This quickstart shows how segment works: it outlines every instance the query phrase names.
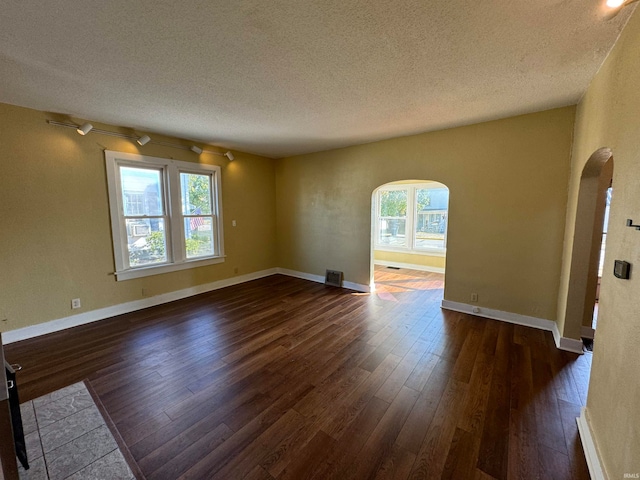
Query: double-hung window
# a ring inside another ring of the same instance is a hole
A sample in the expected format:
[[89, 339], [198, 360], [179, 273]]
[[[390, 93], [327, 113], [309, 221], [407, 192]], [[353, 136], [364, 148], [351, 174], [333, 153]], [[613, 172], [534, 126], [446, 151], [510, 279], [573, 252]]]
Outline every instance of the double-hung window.
[[220, 167], [192, 163], [106, 150], [105, 155], [107, 171], [112, 232], [117, 280], [123, 280], [223, 262], [224, 258], [220, 194]]
[[384, 186], [377, 191], [375, 199], [376, 206], [375, 237], [374, 246], [376, 250], [401, 251], [430, 255], [444, 255], [446, 248], [446, 242], [449, 192], [447, 187], [437, 182], [402, 184], [395, 184]]

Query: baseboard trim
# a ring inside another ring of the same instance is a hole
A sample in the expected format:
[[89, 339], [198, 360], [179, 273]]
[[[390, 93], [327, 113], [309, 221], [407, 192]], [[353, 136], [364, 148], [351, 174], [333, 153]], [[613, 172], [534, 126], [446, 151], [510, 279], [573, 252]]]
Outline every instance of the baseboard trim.
[[582, 407], [580, 417], [576, 418], [579, 433], [590, 475], [592, 480], [607, 480], [608, 478], [600, 461], [597, 449], [589, 423], [586, 407]]
[[[325, 283], [325, 277], [321, 275], [312, 274], [283, 268], [277, 268], [276, 273], [307, 280], [319, 283]], [[343, 288], [354, 290], [360, 292], [366, 293], [370, 293], [371, 290], [369, 286], [352, 282], [347, 281], [343, 281]]]
[[196, 295], [266, 277], [278, 273], [276, 268], [264, 270], [213, 282], [155, 296], [99, 309], [34, 325], [21, 328], [3, 333], [3, 342], [7, 344], [36, 337], [47, 334], [90, 323], [123, 314], [162, 304]]
[[592, 328], [587, 326], [582, 326], [581, 329], [581, 337], [593, 340], [595, 336], [595, 329]]
[[[576, 340], [560, 336], [556, 322], [550, 320], [503, 311], [457, 302], [446, 300], [442, 300], [441, 307], [445, 309], [492, 319], [514, 324], [531, 327], [551, 332], [553, 334], [555, 343], [558, 349], [569, 351], [574, 353], [583, 354], [582, 343], [580, 340]], [[475, 307], [479, 311], [473, 311]]]
[[561, 350], [567, 351], [578, 354], [584, 354], [584, 346], [581, 340], [578, 340], [566, 337], [561, 337], [559, 341], [556, 340], [556, 346]]
[[385, 261], [379, 260], [375, 260], [374, 264], [387, 267], [394, 267], [411, 269], [415, 270], [431, 272], [436, 273], [445, 273], [445, 268], [437, 267], [425, 266], [413, 264], [398, 262]]

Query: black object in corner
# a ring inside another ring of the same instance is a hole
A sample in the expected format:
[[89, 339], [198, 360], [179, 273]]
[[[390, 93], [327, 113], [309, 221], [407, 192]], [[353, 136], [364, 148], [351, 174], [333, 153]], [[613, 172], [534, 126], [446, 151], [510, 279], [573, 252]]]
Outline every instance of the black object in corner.
[[18, 391], [16, 380], [16, 371], [5, 361], [5, 367], [7, 380], [9, 388], [9, 402], [15, 447], [16, 451], [16, 455], [25, 470], [29, 469], [26, 447], [19, 400]]

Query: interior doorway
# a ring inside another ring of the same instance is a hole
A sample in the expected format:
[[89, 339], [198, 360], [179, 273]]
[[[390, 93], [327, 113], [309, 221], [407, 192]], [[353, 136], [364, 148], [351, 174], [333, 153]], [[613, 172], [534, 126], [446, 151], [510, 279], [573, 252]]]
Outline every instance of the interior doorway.
[[582, 338], [587, 350], [592, 348], [595, 331], [594, 326], [594, 317], [597, 318], [600, 280], [603, 272], [607, 270], [607, 260], [605, 255], [606, 233], [608, 223], [607, 206], [610, 205], [613, 194], [612, 184], [614, 164], [611, 149], [603, 148], [593, 153], [585, 165], [580, 179], [569, 281], [563, 336], [570, 338]]
[[432, 299], [439, 295], [439, 300], [443, 298], [446, 261], [446, 251], [449, 217], [449, 188], [440, 182], [425, 180], [406, 180], [388, 183], [376, 188], [372, 194], [371, 273], [371, 288], [380, 298], [393, 299], [396, 294], [412, 290], [420, 290], [429, 291]]

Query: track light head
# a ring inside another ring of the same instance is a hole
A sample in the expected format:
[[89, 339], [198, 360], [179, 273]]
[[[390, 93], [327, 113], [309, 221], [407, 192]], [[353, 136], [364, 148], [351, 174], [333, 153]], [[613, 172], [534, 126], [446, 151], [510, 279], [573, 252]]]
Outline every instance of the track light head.
[[143, 135], [137, 139], [137, 143], [142, 146], [146, 144], [151, 140], [149, 136], [147, 135]]
[[200, 154], [202, 154], [203, 150], [203, 149], [197, 146], [194, 145], [190, 147], [190, 150], [199, 155]]
[[234, 156], [231, 151], [227, 151], [224, 155], [225, 156], [230, 160], [228, 161], [233, 161], [235, 157]]
[[77, 133], [83, 136], [87, 134], [93, 129], [93, 125], [89, 123], [84, 123], [84, 124], [80, 126], [76, 129]]
[[607, 0], [605, 4], [607, 9], [604, 14], [604, 20], [610, 20], [618, 15], [622, 9], [626, 7], [639, 1], [640, 0]]

